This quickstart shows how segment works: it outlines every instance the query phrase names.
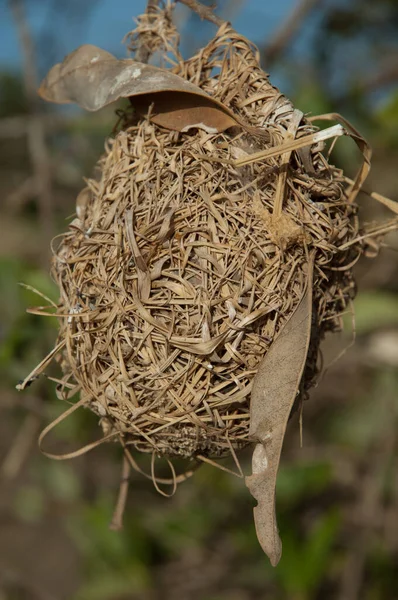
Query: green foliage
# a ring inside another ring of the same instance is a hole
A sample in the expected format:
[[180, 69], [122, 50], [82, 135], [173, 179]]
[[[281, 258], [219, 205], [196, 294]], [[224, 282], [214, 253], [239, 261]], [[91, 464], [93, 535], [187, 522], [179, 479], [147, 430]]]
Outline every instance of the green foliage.
[[34, 268], [16, 259], [0, 258], [0, 288], [2, 292], [0, 296], [0, 313], [2, 317], [2, 325], [0, 355], [0, 372], [3, 382], [7, 381], [16, 385], [45, 355], [49, 350], [56, 336], [56, 321], [52, 318], [42, 318], [26, 313], [26, 309], [30, 306], [49, 304], [32, 291], [21, 286], [20, 283], [24, 283], [37, 289], [52, 298], [56, 298], [57, 293], [54, 285], [42, 269]]
[[22, 78], [20, 74], [13, 73], [6, 71], [0, 72], [0, 118], [16, 116], [28, 113], [28, 104], [24, 90], [24, 86]]
[[337, 510], [331, 510], [324, 515], [316, 517], [315, 521], [307, 530], [305, 539], [298, 535], [294, 527], [287, 528], [286, 523], [281, 531], [283, 538], [283, 554], [279, 568], [275, 570], [275, 577], [286, 593], [286, 598], [294, 598], [298, 600], [304, 600], [312, 598], [335, 558], [335, 544], [339, 531], [341, 520]]
[[[306, 114], [308, 114], [312, 116], [324, 114], [330, 112], [332, 108], [330, 101], [325, 91], [317, 81], [313, 78], [313, 74], [307, 73], [303, 78], [302, 74], [298, 75], [296, 72], [292, 71], [291, 76], [294, 82], [292, 93], [293, 93], [293, 100], [295, 105]], [[317, 122], [317, 126], [322, 124]]]
[[150, 584], [151, 540], [143, 525], [143, 521], [137, 513], [131, 518], [127, 519], [126, 527], [120, 532], [113, 531], [109, 527], [110, 517], [113, 511], [114, 498], [104, 494], [94, 504], [82, 507], [70, 520], [68, 527], [73, 538], [83, 557], [83, 569], [85, 573], [84, 582], [74, 600], [110, 600], [119, 594], [128, 593], [130, 598], [134, 598], [148, 588]]
[[278, 502], [281, 508], [287, 507], [292, 504], [297, 504], [311, 494], [316, 494], [321, 492], [326, 489], [331, 482], [332, 478], [331, 465], [327, 463], [318, 463], [314, 462], [300, 466], [296, 465], [292, 466], [286, 465], [280, 469], [278, 477], [277, 486]]
[[377, 135], [383, 142], [396, 148], [398, 147], [398, 92], [395, 88], [387, 97], [376, 112], [374, 118], [374, 127]]
[[[398, 295], [385, 291], [372, 290], [361, 293], [356, 299], [354, 303], [355, 319], [355, 329], [358, 334], [364, 334], [386, 327], [392, 327], [398, 325]], [[345, 320], [345, 328], [348, 332], [351, 328], [351, 316], [346, 315]]]
[[367, 566], [369, 574], [373, 582], [378, 581], [377, 585], [374, 583], [368, 586], [368, 588], [364, 597], [365, 600], [384, 600], [390, 597], [391, 590], [395, 590], [398, 589], [398, 575], [395, 558], [388, 554], [383, 547], [378, 546], [374, 548], [370, 554]]
[[29, 523], [38, 523], [43, 517], [45, 510], [45, 496], [44, 491], [36, 485], [31, 485], [27, 484], [20, 487], [18, 490], [14, 500], [14, 514], [22, 520]]

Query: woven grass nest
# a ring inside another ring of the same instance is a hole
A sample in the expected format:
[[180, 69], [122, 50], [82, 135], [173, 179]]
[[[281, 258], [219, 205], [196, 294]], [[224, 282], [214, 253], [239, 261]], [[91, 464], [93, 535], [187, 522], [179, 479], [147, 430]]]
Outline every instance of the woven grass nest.
[[[170, 459], [176, 456], [209, 463], [257, 441], [252, 478], [263, 472], [275, 450], [267, 442], [276, 433], [275, 478], [284, 429], [291, 410], [300, 406], [318, 371], [319, 343], [326, 331], [340, 331], [342, 316], [356, 293], [352, 267], [367, 248], [367, 240], [384, 232], [383, 226], [367, 231], [360, 229], [355, 198], [367, 172], [369, 153], [365, 141], [344, 122], [329, 133], [331, 137], [349, 133], [364, 152], [365, 161], [354, 183], [329, 162], [323, 139], [327, 138], [272, 85], [260, 66], [257, 48], [225, 24], [207, 46], [187, 61], [178, 54], [177, 37], [166, 11], [160, 11], [155, 18], [141, 17], [135, 37], [149, 28], [153, 49], [174, 54], [172, 73], [195, 85], [237, 117], [236, 125], [220, 131], [201, 123], [178, 132], [155, 123], [156, 101], [147, 103], [146, 113], [127, 109], [120, 117], [117, 133], [106, 141], [106, 150], [98, 165], [99, 178], [89, 180], [77, 201], [77, 213], [54, 253], [52, 273], [61, 293], [56, 310], [60, 325], [58, 341], [48, 360], [56, 355], [64, 374], [57, 393], [66, 400], [78, 391], [80, 398], [67, 413], [82, 405], [98, 415], [105, 439], [120, 441], [124, 448]], [[290, 396], [274, 423], [268, 414], [251, 414], [251, 395], [261, 362], [285, 333], [291, 335], [290, 348], [278, 346], [257, 388], [261, 392], [273, 377], [282, 384], [271, 406], [276, 414], [283, 394]], [[260, 539], [262, 527], [269, 529], [261, 543], [275, 565], [280, 555], [276, 525], [269, 509], [255, 520]], [[302, 339], [304, 350], [298, 360], [294, 355]], [[292, 368], [293, 392], [285, 389]], [[292, 318], [300, 313], [306, 316], [293, 326]], [[273, 489], [266, 502], [273, 505]]]

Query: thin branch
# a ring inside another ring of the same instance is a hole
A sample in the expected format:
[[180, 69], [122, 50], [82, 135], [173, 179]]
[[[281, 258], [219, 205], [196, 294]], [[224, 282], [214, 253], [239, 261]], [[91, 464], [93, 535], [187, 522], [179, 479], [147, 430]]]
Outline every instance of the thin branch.
[[157, 9], [160, 4], [161, 0], [148, 0], [147, 5], [146, 11], [148, 14], [155, 13], [156, 13]]
[[[149, 33], [139, 35], [138, 46], [134, 56], [135, 60], [143, 63], [147, 63], [152, 53], [151, 44], [150, 46], [151, 34]], [[146, 13], [150, 22], [156, 18], [156, 14], [158, 10], [161, 0], [148, 0], [146, 11]]]
[[272, 63], [284, 52], [289, 45], [304, 21], [316, 6], [320, 5], [323, 0], [298, 0], [297, 4], [287, 18], [280, 28], [275, 34], [273, 38], [266, 46], [263, 51], [264, 64], [268, 67]]
[[30, 107], [27, 130], [28, 144], [31, 162], [38, 192], [39, 211], [42, 231], [51, 238], [54, 233], [54, 220], [51, 185], [50, 159], [45, 140], [44, 126], [41, 114], [41, 109], [36, 91], [38, 80], [35, 55], [35, 49], [26, 18], [23, 0], [9, 0], [9, 7], [14, 19], [20, 43], [23, 60], [23, 72], [26, 96]]
[[26, 417], [5, 457], [1, 466], [0, 473], [4, 478], [13, 479], [18, 476], [18, 475], [29, 456], [33, 445], [36, 440], [40, 428], [41, 420], [35, 413], [29, 413]]
[[209, 21], [213, 23], [219, 27], [223, 25], [225, 21], [219, 17], [215, 15], [211, 7], [202, 4], [196, 0], [176, 0], [188, 7], [194, 12], [203, 20]]
[[110, 525], [110, 529], [118, 531], [122, 530], [123, 526], [123, 517], [127, 500], [129, 484], [129, 480], [131, 469], [131, 465], [124, 454], [123, 458], [121, 479], [120, 484], [119, 493], [115, 509], [112, 520]]

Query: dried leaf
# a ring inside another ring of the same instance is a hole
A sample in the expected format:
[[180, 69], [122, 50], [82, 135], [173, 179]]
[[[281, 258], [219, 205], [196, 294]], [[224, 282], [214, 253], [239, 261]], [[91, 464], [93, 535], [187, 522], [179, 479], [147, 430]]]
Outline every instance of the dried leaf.
[[90, 202], [92, 194], [91, 189], [85, 186], [79, 193], [76, 199], [76, 211], [77, 217], [80, 221], [84, 221], [85, 216], [87, 207]]
[[253, 474], [246, 478], [246, 485], [259, 504], [254, 508], [254, 517], [258, 539], [264, 551], [268, 555], [273, 566], [278, 563], [281, 555], [282, 547], [277, 527], [275, 511], [275, 486], [283, 440], [289, 416], [297, 394], [307, 358], [311, 329], [312, 307], [312, 275], [313, 265], [311, 260], [309, 267], [308, 280], [305, 293], [296, 309], [261, 362], [253, 382], [250, 413], [250, 436], [258, 442], [253, 452], [252, 465]]
[[167, 92], [151, 93], [136, 97], [132, 102], [138, 113], [142, 116], [147, 116], [150, 107], [150, 119], [156, 124], [168, 129], [184, 132], [194, 128], [202, 129], [208, 133], [216, 133], [221, 132], [231, 127], [241, 124], [240, 119], [232, 116], [226, 108], [222, 108], [209, 96], [199, 95], [192, 92]]
[[139, 113], [147, 116], [149, 109], [152, 121], [168, 129], [186, 131], [191, 128], [201, 128], [211, 133], [221, 132], [230, 127], [240, 125], [248, 129], [253, 129], [247, 126], [224, 105], [210, 96], [197, 86], [167, 70], [129, 59], [119, 60], [109, 53], [93, 45], [83, 45], [65, 57], [64, 61], [55, 65], [49, 72], [39, 88], [39, 94], [43, 99], [57, 103], [76, 103], [86, 110], [95, 111], [121, 98], [134, 98], [133, 103]]

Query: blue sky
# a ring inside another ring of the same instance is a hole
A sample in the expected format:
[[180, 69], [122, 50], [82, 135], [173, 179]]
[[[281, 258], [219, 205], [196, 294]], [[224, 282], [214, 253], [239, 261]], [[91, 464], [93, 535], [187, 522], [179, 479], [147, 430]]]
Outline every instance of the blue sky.
[[[80, 26], [78, 21], [67, 17], [61, 21], [60, 31], [55, 32], [59, 42], [55, 51], [57, 55], [52, 57], [52, 62], [57, 62], [80, 44], [89, 43], [95, 44], [119, 55], [123, 55], [124, 51], [121, 40], [126, 32], [133, 28], [133, 17], [141, 13], [146, 5], [146, 0], [97, 0], [88, 19], [84, 21], [84, 26]], [[295, 3], [295, 0], [238, 0], [232, 18], [233, 25], [240, 32], [256, 42], [266, 40], [275, 30]], [[20, 50], [13, 20], [9, 12], [6, 0], [0, 0], [0, 68], [18, 69], [21, 63]], [[33, 36], [40, 35], [51, 18], [49, 8], [52, 3], [48, 0], [26, 0], [28, 20]], [[203, 23], [199, 31], [210, 33], [215, 30], [213, 26]], [[68, 0], [57, 0], [63, 3], [63, 12], [67, 15], [68, 9]], [[229, 0], [222, 0], [218, 2], [221, 9], [227, 6]], [[91, 0], [81, 0], [82, 4]], [[191, 35], [197, 37], [193, 29]], [[69, 6], [73, 9], [73, 2]], [[198, 42], [202, 41], [198, 36]]]

